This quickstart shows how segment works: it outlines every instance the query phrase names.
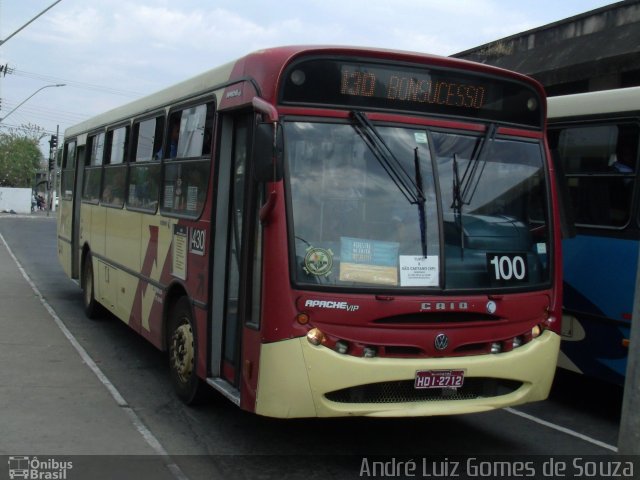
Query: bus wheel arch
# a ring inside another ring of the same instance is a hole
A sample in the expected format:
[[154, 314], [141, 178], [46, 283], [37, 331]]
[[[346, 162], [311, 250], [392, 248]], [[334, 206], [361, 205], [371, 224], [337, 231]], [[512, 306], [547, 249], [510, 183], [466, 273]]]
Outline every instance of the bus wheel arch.
[[171, 382], [179, 398], [186, 404], [196, 404], [202, 396], [203, 385], [196, 372], [198, 351], [196, 326], [192, 306], [188, 296], [178, 290], [169, 293], [166, 298], [165, 343], [169, 359], [169, 366]]
[[162, 330], [161, 347], [162, 351], [167, 352], [169, 348], [170, 330], [170, 321], [172, 310], [181, 297], [188, 297], [185, 288], [179, 283], [173, 283], [167, 287], [163, 295], [162, 326], [161, 325]]

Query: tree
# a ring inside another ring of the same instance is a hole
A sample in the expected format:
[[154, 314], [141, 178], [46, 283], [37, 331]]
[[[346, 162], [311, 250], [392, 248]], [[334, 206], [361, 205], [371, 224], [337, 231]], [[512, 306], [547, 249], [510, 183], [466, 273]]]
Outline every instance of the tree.
[[46, 134], [41, 128], [33, 125], [28, 125], [16, 130], [11, 129], [6, 133], [0, 133], [0, 186], [9, 187], [31, 187], [37, 171], [41, 169], [41, 165], [43, 160], [43, 156], [39, 148], [39, 142]]

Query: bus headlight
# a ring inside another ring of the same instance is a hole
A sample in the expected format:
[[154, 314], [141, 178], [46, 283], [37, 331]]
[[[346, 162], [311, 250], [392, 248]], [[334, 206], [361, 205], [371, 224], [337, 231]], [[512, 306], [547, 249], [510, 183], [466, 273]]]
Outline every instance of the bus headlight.
[[541, 329], [540, 325], [536, 325], [532, 328], [531, 332], [532, 338], [536, 338], [540, 336], [542, 332], [542, 327]]
[[500, 353], [502, 351], [502, 347], [501, 343], [497, 342], [495, 342], [491, 344], [491, 353], [494, 354]]

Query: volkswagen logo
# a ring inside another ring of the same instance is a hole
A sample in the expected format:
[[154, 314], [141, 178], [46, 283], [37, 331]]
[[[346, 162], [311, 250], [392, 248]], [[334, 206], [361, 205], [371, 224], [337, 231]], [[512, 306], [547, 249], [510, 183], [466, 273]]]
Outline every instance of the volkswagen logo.
[[496, 312], [497, 308], [497, 306], [495, 302], [491, 300], [487, 302], [486, 306], [486, 310], [489, 314], [493, 314]]
[[448, 345], [448, 338], [444, 333], [440, 333], [435, 337], [434, 341], [434, 345], [436, 349], [442, 351], [446, 349]]

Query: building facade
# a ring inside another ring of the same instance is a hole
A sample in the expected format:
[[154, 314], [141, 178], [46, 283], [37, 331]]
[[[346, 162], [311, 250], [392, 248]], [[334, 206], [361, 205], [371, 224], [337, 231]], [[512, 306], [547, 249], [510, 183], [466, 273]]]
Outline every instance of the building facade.
[[451, 55], [455, 57], [493, 65], [512, 70], [534, 77], [543, 84], [549, 96], [635, 86], [640, 86], [640, 0], [625, 0], [594, 10]]

